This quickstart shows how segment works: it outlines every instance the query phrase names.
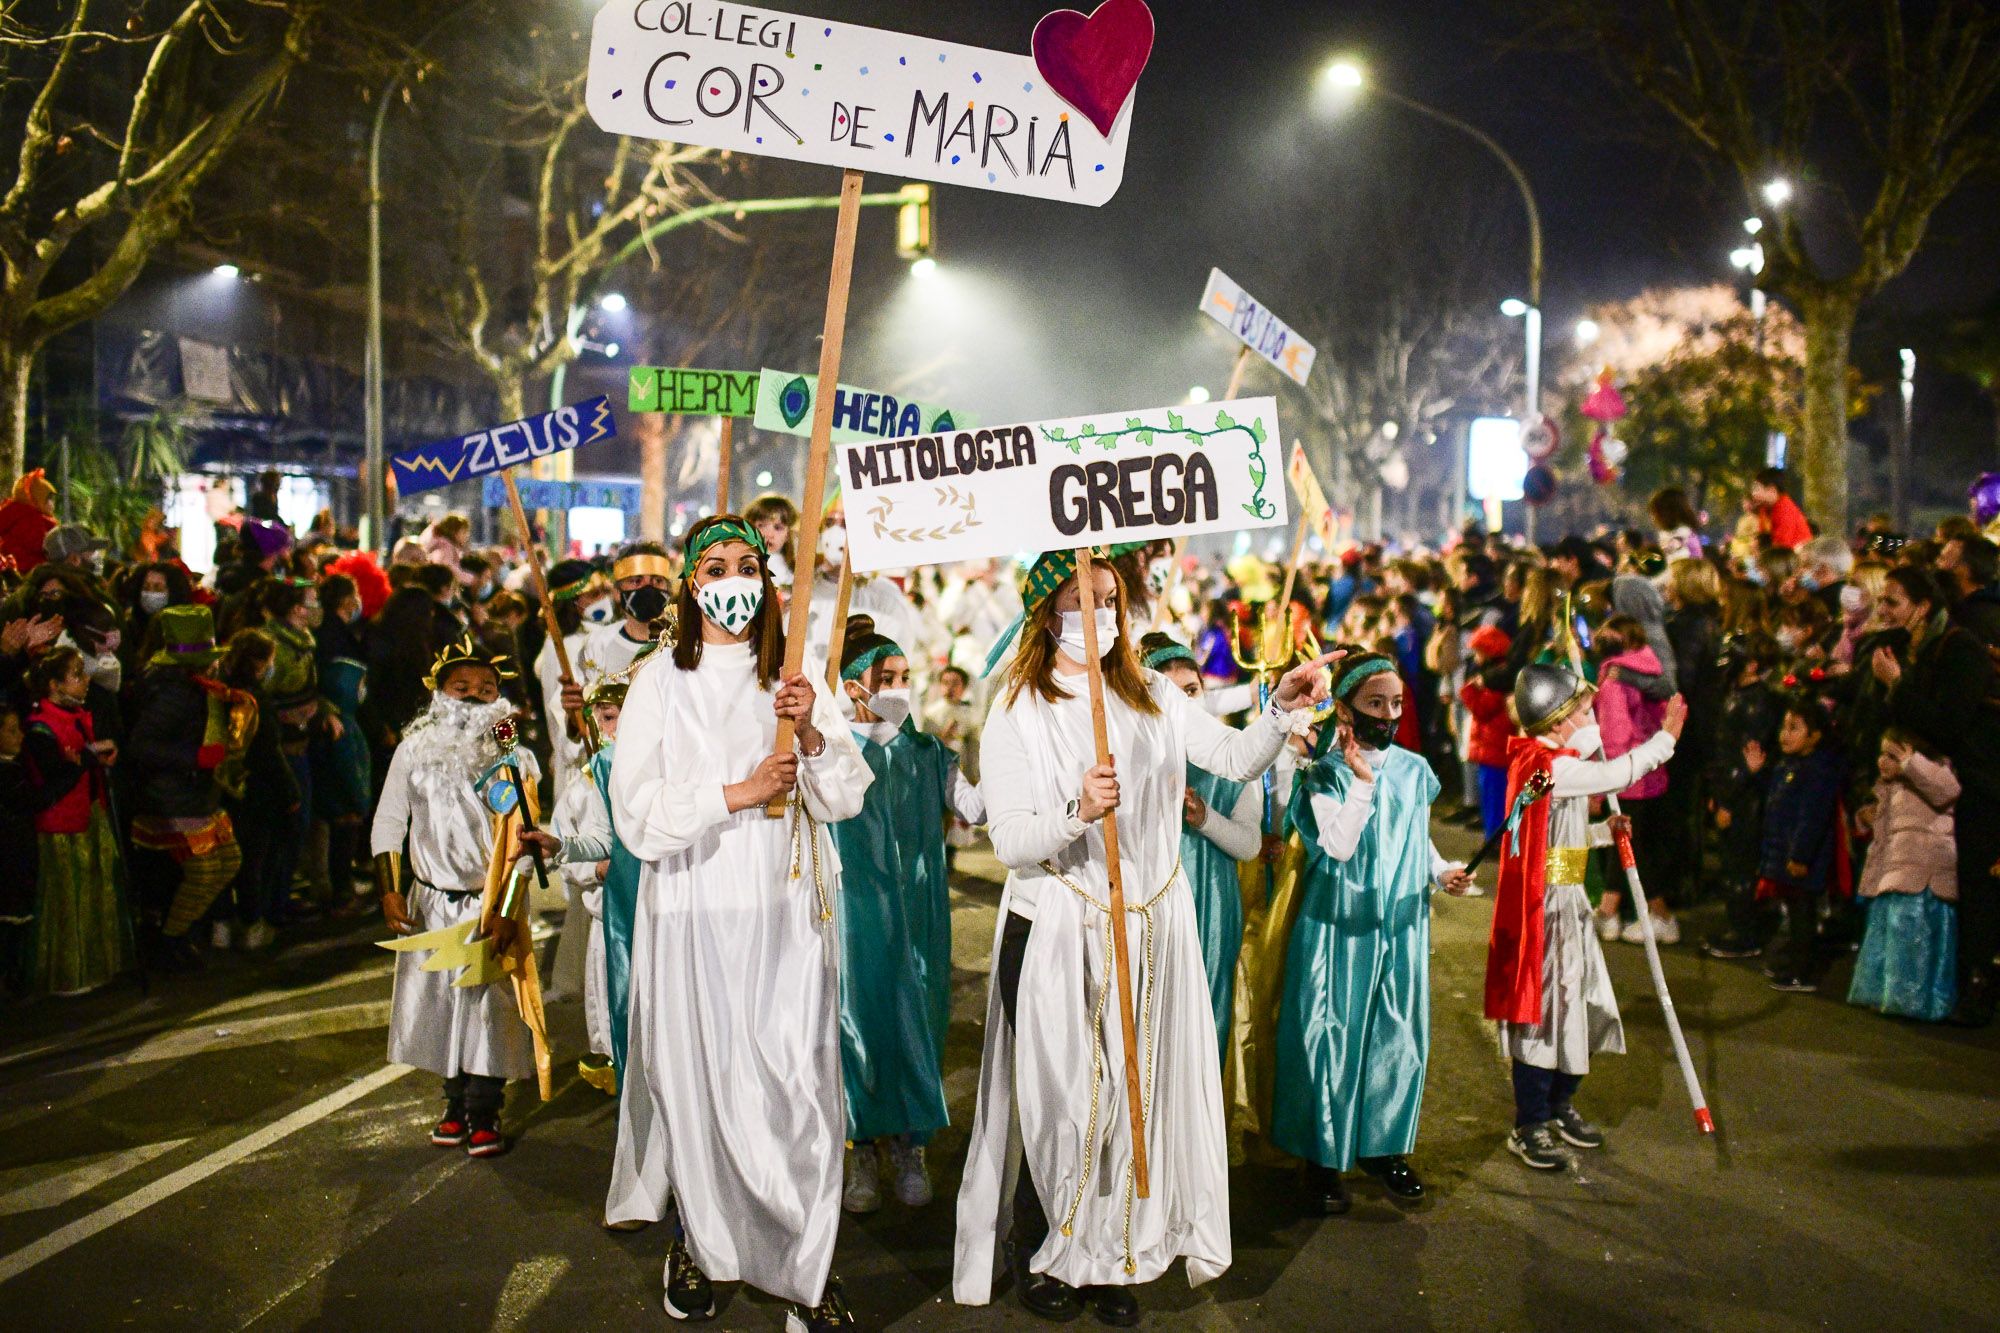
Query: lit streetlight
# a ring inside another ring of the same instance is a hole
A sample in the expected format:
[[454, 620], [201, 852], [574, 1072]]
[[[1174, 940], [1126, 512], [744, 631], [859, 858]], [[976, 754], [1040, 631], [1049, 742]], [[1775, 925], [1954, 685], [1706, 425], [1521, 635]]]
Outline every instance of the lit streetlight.
[[1746, 218], [1743, 224], [1745, 232], [1752, 236], [1758, 235], [1763, 228], [1763, 220], [1758, 217]]
[[241, 274], [238, 266], [232, 263], [223, 263], [214, 266], [211, 272], [213, 276], [227, 280], [234, 280]]
[[1790, 181], [1783, 177], [1777, 177], [1766, 183], [1762, 189], [1763, 198], [1772, 207], [1781, 208], [1791, 201], [1794, 195], [1794, 190]]
[[1211, 400], [1211, 393], [1205, 386], [1195, 385], [1188, 392], [1188, 402], [1195, 404], [1205, 404]]
[[1589, 318], [1583, 318], [1576, 323], [1574, 333], [1576, 344], [1580, 347], [1588, 347], [1594, 345], [1601, 336], [1602, 330], [1597, 321]]
[[1336, 59], [1323, 70], [1322, 77], [1327, 86], [1337, 90], [1350, 92], [1362, 90], [1366, 82], [1365, 71], [1359, 63], [1351, 59]]
[[605, 293], [598, 301], [599, 308], [607, 314], [622, 314], [628, 307], [627, 298], [621, 293], [614, 291]]
[[938, 262], [934, 257], [924, 256], [912, 262], [910, 266], [910, 272], [913, 277], [921, 280], [930, 278], [935, 275], [938, 269]]

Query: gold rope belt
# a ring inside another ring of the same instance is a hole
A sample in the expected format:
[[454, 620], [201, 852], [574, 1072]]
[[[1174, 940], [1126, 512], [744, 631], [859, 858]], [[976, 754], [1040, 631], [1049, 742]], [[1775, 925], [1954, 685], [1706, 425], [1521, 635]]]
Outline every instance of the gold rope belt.
[[[1154, 1001], [1154, 925], [1152, 910], [1171, 888], [1182, 869], [1179, 855], [1159, 891], [1141, 904], [1125, 904], [1126, 913], [1140, 915], [1143, 927], [1144, 989], [1141, 999], [1142, 1050], [1145, 1069], [1141, 1097], [1142, 1123], [1151, 1124], [1156, 1053], [1153, 1037]], [[1074, 1220], [1087, 1190], [1096, 1157], [1104, 1061], [1103, 1018], [1115, 977], [1115, 965], [1108, 967], [1093, 1006], [1092, 1023], [1094, 1032], [1091, 1100], [1085, 1139], [1089, 1146], [1075, 1193], [1060, 1228], [1062, 1236], [1072, 1236]], [[1107, 962], [1115, 958], [1114, 924], [1109, 904], [1096, 900], [1083, 887], [1045, 860], [1040, 867], [1081, 900], [1104, 916], [1104, 945]], [[1122, 1241], [1127, 1275], [1136, 1273], [1136, 1262], [1131, 1250], [1131, 1226], [1134, 1197], [1133, 1163], [1129, 1160], [1126, 1174]]]
[[802, 844], [809, 843], [812, 876], [822, 923], [830, 922], [833, 918], [825, 886], [818, 835], [818, 823], [809, 813], [801, 796], [795, 791], [790, 802], [793, 810], [793, 818], [791, 842], [792, 852], [790, 875], [793, 880], [801, 878], [803, 857]]
[[1590, 849], [1586, 848], [1549, 848], [1546, 857], [1546, 883], [1552, 885], [1580, 885], [1586, 882]]

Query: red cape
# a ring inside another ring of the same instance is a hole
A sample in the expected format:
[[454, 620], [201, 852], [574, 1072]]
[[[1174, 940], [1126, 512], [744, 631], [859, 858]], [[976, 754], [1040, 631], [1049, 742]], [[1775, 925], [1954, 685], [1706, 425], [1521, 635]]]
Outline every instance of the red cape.
[[[1486, 1018], [1520, 1024], [1541, 1023], [1544, 938], [1544, 912], [1550, 803], [1546, 796], [1527, 807], [1515, 831], [1502, 839], [1499, 878], [1489, 945], [1484, 1008]], [[1530, 737], [1515, 737], [1511, 743], [1506, 810], [1511, 814], [1516, 800], [1532, 774], [1551, 772], [1556, 755], [1569, 752], [1549, 749]]]

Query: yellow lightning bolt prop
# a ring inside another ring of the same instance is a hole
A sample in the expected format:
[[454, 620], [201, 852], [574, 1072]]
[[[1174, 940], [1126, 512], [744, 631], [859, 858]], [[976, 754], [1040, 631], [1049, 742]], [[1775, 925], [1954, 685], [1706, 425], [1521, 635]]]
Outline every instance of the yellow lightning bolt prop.
[[511, 959], [496, 958], [489, 939], [478, 935], [479, 922], [471, 921], [395, 940], [378, 942], [378, 946], [395, 952], [431, 952], [432, 956], [423, 961], [420, 969], [430, 973], [464, 968], [463, 974], [454, 981], [454, 988], [469, 988], [497, 981], [512, 971]]
[[440, 460], [432, 456], [424, 455], [412, 460], [397, 458], [393, 460], [397, 466], [413, 474], [426, 470], [434, 472], [442, 476], [448, 481], [456, 481], [459, 472], [463, 466], [466, 457], [462, 455], [458, 463], [448, 467]]
[[612, 410], [608, 397], [599, 404], [597, 418], [591, 424], [592, 435], [583, 443], [592, 443], [604, 438], [613, 433], [615, 429], [612, 418]]

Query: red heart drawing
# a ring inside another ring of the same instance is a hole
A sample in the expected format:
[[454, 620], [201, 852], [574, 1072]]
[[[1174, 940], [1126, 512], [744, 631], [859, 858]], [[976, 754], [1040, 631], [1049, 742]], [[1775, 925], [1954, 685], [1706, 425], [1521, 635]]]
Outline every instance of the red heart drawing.
[[1155, 19], [1143, 0], [1105, 0], [1090, 16], [1071, 9], [1051, 12], [1038, 21], [1030, 41], [1034, 60], [1050, 89], [1084, 115], [1107, 139], [1149, 58], [1155, 37]]

